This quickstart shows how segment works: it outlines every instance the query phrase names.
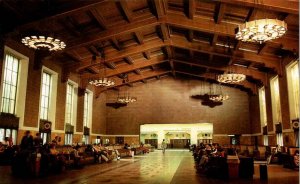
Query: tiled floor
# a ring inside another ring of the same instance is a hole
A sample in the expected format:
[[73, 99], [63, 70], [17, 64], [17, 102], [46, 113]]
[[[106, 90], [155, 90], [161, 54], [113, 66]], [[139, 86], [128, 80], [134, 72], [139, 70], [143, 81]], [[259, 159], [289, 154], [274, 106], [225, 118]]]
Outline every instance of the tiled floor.
[[299, 172], [288, 169], [285, 169], [277, 165], [268, 165], [269, 176], [269, 180], [261, 182], [259, 179], [259, 174], [258, 167], [255, 165], [255, 174], [253, 180], [247, 180], [237, 179], [226, 182], [214, 179], [210, 179], [205, 176], [195, 172], [193, 159], [190, 152], [179, 150], [173, 151], [168, 149], [164, 155], [161, 151], [156, 151], [146, 155], [136, 156], [132, 158], [121, 159], [120, 161], [113, 161], [112, 163], [108, 163], [86, 166], [84, 169], [67, 171], [60, 175], [56, 175], [41, 179], [24, 180], [15, 178], [10, 175], [10, 168], [7, 166], [0, 166], [0, 183], [11, 183], [15, 184], [28, 183], [32, 184], [39, 183], [46, 184], [50, 183], [67, 184], [67, 183], [72, 184], [78, 183], [82, 184], [89, 183], [98, 183], [127, 184], [133, 184], [137, 183], [142, 184], [166, 184], [170, 183], [175, 184], [188, 184], [199, 183], [203, 184], [224, 183], [267, 183], [294, 184], [299, 183]]

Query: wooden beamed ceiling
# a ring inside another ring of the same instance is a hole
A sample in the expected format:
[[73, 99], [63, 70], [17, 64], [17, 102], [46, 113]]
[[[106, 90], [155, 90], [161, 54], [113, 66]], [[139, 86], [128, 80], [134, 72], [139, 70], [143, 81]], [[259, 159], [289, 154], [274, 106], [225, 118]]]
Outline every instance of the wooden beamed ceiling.
[[[239, 85], [230, 85], [256, 94], [257, 87], [268, 84], [267, 75], [282, 74], [283, 70], [281, 63], [283, 58], [292, 54], [298, 55], [299, 28], [298, 21], [298, 2], [281, 0], [264, 0], [263, 3], [252, 0], [216, 0], [212, 1], [204, 0], [141, 0], [137, 1], [125, 0], [116, 1], [104, 0], [102, 1], [93, 1], [81, 7], [73, 5], [73, 9], [68, 8], [41, 20], [33, 21], [16, 28], [15, 34], [7, 34], [19, 39], [16, 33], [35, 29], [42, 32], [41, 26], [51, 22], [52, 27], [48, 25], [48, 29], [67, 43], [66, 50], [49, 55], [46, 59], [55, 60], [60, 57], [59, 63], [64, 67], [65, 72], [75, 72], [81, 74], [82, 84], [87, 85], [89, 78], [98, 76], [98, 68], [103, 59], [100, 51], [104, 51], [107, 75], [115, 80], [116, 84], [113, 89], [126, 85], [133, 86], [136, 83], [147, 83], [148, 79], [159, 78], [166, 75], [176, 77], [188, 76], [203, 79], [215, 80], [217, 74], [225, 72], [229, 69], [236, 72], [243, 73], [247, 76], [247, 80]], [[288, 31], [282, 38], [261, 44], [240, 42], [235, 39], [235, 31], [239, 24], [261, 18], [275, 18], [286, 21], [288, 25]], [[128, 81], [124, 81], [119, 76], [128, 75]], [[12, 11], [18, 12], [17, 6]], [[96, 60], [92, 60], [92, 56], [96, 56]]]

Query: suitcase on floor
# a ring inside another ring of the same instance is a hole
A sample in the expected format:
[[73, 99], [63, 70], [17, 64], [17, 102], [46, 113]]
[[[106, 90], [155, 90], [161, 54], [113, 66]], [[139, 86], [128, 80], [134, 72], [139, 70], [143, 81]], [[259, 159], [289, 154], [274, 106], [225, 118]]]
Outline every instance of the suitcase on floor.
[[260, 172], [260, 180], [267, 180], [268, 178], [268, 176], [267, 165], [261, 165], [259, 166]]

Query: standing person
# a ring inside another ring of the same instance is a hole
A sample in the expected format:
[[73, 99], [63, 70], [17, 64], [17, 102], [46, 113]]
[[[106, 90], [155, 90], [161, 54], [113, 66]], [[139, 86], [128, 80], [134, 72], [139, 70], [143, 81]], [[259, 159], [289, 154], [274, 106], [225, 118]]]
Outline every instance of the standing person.
[[30, 131], [26, 131], [24, 136], [23, 137], [21, 141], [21, 146], [20, 144], [21, 150], [31, 150], [33, 147], [33, 138]]
[[43, 144], [43, 139], [41, 137], [39, 132], [35, 134], [37, 135], [36, 136], [33, 140], [34, 145], [36, 148], [40, 148]]
[[164, 152], [165, 154], [165, 150], [167, 146], [167, 145], [165, 141], [165, 139], [163, 139], [161, 146], [163, 154]]

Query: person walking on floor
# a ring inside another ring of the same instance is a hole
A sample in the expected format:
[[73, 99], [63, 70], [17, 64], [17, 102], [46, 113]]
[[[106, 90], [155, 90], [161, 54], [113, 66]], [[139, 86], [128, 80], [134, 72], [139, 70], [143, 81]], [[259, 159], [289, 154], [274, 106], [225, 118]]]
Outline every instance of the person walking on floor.
[[164, 139], [163, 140], [161, 146], [163, 154], [164, 152], [165, 154], [165, 150], [167, 146], [167, 145]]

